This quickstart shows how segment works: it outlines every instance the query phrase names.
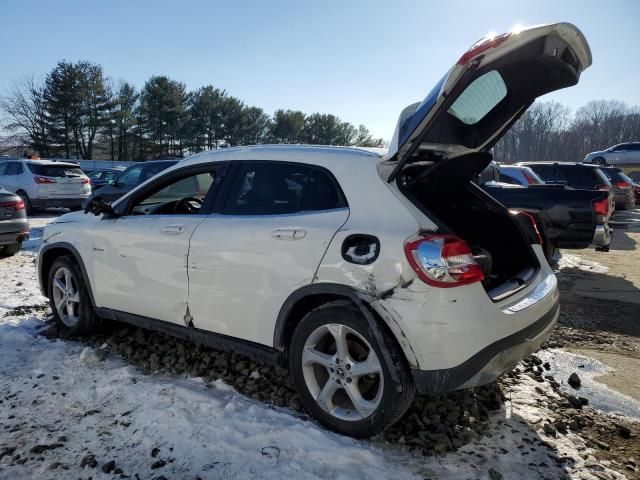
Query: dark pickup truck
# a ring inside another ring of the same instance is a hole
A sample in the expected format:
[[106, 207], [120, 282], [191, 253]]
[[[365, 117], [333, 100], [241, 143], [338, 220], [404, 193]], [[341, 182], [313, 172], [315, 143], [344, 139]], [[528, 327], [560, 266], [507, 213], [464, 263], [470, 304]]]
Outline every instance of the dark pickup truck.
[[542, 228], [545, 254], [549, 260], [552, 256], [555, 248], [581, 249], [593, 244], [597, 250], [608, 251], [612, 236], [612, 229], [607, 225], [612, 211], [611, 193], [607, 191], [571, 189], [561, 185], [530, 184], [526, 187], [520, 185], [503, 183], [498, 164], [492, 163], [480, 174], [478, 182], [485, 191], [508, 208], [531, 213]]

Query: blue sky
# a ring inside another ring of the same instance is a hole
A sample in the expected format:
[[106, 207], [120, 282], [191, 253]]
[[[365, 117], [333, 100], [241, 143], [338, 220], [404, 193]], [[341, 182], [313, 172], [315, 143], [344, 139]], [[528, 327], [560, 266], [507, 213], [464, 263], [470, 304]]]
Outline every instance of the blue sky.
[[584, 32], [592, 48], [594, 65], [584, 73], [578, 86], [547, 96], [575, 109], [591, 99], [617, 99], [640, 106], [640, 1], [559, 1], [555, 0], [411, 1], [240, 1], [53, 1], [3, 0], [0, 9], [0, 92], [5, 92], [12, 81], [26, 74], [45, 75], [61, 58], [73, 61], [84, 59], [102, 64], [107, 75], [115, 79], [126, 79], [140, 88], [151, 75], [164, 74], [184, 82], [190, 90], [210, 83], [272, 113], [278, 107], [333, 113], [354, 124], [365, 123], [375, 135], [390, 139], [400, 110], [408, 104], [422, 99], [433, 85], [469, 46], [490, 31], [506, 31], [516, 24], [527, 25], [560, 21], [573, 22]]

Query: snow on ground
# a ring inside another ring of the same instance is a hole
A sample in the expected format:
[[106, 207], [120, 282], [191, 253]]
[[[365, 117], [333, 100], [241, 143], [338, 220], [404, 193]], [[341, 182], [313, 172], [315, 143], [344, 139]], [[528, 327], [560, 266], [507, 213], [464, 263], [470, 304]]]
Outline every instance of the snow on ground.
[[575, 268], [586, 272], [605, 273], [609, 270], [609, 268], [597, 262], [585, 259], [579, 255], [567, 254], [563, 252], [558, 261], [558, 267], [561, 269], [566, 269]]
[[[498, 478], [492, 468], [509, 478], [529, 479], [548, 478], [597, 478], [593, 475], [607, 470], [611, 478], [625, 478], [596, 463], [579, 436], [572, 434], [551, 439], [542, 432], [542, 425], [552, 414], [544, 399], [555, 393], [526, 376], [508, 392], [506, 407], [492, 415], [485, 436], [462, 447], [459, 451], [441, 456], [427, 456], [378, 441], [360, 441], [332, 433], [287, 409], [278, 408], [247, 398], [220, 381], [206, 386], [202, 380], [144, 374], [116, 357], [101, 360], [100, 352], [75, 341], [51, 340], [37, 334], [47, 312], [37, 308], [46, 302], [37, 289], [34, 260], [41, 229], [51, 218], [34, 218], [32, 223], [32, 239], [18, 256], [0, 259], [0, 474], [0, 478], [115, 478], [99, 468], [113, 459], [118, 472], [133, 478], [153, 478], [164, 474], [168, 478], [310, 478], [364, 479], [397, 478]], [[96, 456], [97, 468], [80, 465], [89, 454]], [[555, 446], [557, 453], [546, 446], [543, 442]]]
[[578, 393], [588, 398], [590, 403], [593, 407], [606, 412], [623, 415], [640, 420], [640, 402], [630, 397], [610, 388], [603, 383], [598, 381], [597, 377], [609, 372], [611, 368], [599, 361], [592, 358], [558, 349], [551, 349], [539, 352], [538, 357], [542, 360], [549, 363], [551, 367], [548, 373], [552, 375], [560, 383], [564, 391], [575, 393], [575, 389], [568, 386], [568, 377], [574, 372], [579, 372], [581, 383]]

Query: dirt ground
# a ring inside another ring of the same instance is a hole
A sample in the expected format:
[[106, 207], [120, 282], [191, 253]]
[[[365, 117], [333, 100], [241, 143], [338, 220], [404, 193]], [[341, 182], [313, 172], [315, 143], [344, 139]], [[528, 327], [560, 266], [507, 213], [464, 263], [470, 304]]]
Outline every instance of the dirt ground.
[[[616, 213], [612, 222], [615, 231], [610, 253], [605, 253], [592, 250], [563, 251], [559, 264], [558, 276], [562, 294], [562, 312], [559, 325], [550, 343], [567, 351], [595, 359], [611, 369], [595, 379], [611, 388], [640, 401], [640, 382], [637, 375], [640, 370], [640, 208], [634, 210]], [[597, 450], [601, 459], [625, 463], [629, 459], [634, 463], [640, 459], [640, 443], [636, 435], [626, 439], [619, 434], [620, 426], [604, 418], [602, 423], [596, 422], [587, 429], [585, 436], [591, 435], [595, 444], [603, 444]], [[630, 478], [640, 478], [639, 470], [629, 467], [623, 472]], [[631, 425], [631, 431], [638, 432], [638, 423]]]

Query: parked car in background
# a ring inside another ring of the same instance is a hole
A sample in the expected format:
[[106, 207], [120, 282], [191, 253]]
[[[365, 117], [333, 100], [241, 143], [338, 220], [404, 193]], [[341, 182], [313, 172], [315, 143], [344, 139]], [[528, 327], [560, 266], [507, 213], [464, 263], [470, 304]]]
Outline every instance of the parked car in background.
[[91, 194], [91, 188], [89, 179], [76, 163], [58, 161], [19, 159], [0, 162], [0, 185], [11, 192], [20, 196], [23, 200], [28, 213], [35, 210], [53, 207], [65, 207], [75, 210], [81, 209], [83, 203]]
[[569, 162], [542, 162], [521, 162], [515, 165], [530, 167], [546, 184], [564, 185], [568, 187], [576, 189], [597, 190], [611, 190], [612, 186], [608, 178], [597, 168], [593, 168], [592, 166]]
[[530, 168], [525, 166], [509, 165], [497, 165], [496, 167], [499, 171], [499, 177], [501, 182], [508, 183], [517, 184], [525, 187], [531, 185], [542, 184], [545, 182]]
[[[602, 190], [590, 190], [574, 189], [561, 185], [545, 184], [541, 182], [524, 185], [510, 183], [518, 176], [514, 171], [529, 167], [505, 166], [492, 163], [478, 176], [478, 182], [484, 190], [508, 208], [525, 212], [533, 216], [540, 228], [543, 247], [547, 260], [551, 262], [555, 248], [582, 249], [594, 245], [597, 250], [608, 251], [614, 231], [609, 227], [610, 209], [610, 192]], [[503, 174], [504, 169], [510, 172], [510, 176]]]
[[633, 187], [633, 181], [625, 175], [623, 171], [615, 167], [598, 167], [608, 178], [612, 186], [612, 190], [616, 209], [621, 210], [633, 209], [635, 205], [635, 193]]
[[116, 178], [127, 168], [125, 167], [115, 167], [111, 168], [102, 168], [91, 170], [84, 170], [90, 180], [92, 189], [93, 192], [106, 185], [115, 183]]
[[590, 50], [580, 30], [564, 22], [523, 30], [477, 43], [457, 61], [422, 102], [403, 109], [387, 154], [352, 148], [288, 145], [229, 148], [199, 154], [176, 164], [108, 205], [95, 196], [86, 209], [93, 214], [69, 213], [46, 227], [38, 260], [39, 281], [60, 329], [69, 334], [89, 334], [101, 318], [130, 322], [289, 367], [303, 405], [325, 426], [359, 438], [377, 434], [398, 420], [411, 404], [415, 391], [434, 393], [491, 382], [541, 346], [550, 334], [559, 314], [557, 281], [545, 258], [530, 216], [512, 213], [471, 181], [491, 161], [489, 150], [538, 96], [578, 83], [581, 72], [591, 64]]
[[602, 151], [598, 151], [590, 153], [585, 156], [584, 163], [599, 165], [640, 165], [640, 142], [629, 142], [616, 145]]
[[0, 186], [0, 256], [5, 255], [14, 255], [20, 251], [22, 242], [29, 238], [29, 228], [24, 201], [17, 195], [10, 192]]
[[176, 164], [180, 160], [157, 160], [153, 161], [149, 161], [130, 166], [123, 171], [110, 183], [98, 189], [91, 198], [99, 196], [106, 202], [109, 203], [118, 199], [123, 195], [142, 183], [164, 170]]

